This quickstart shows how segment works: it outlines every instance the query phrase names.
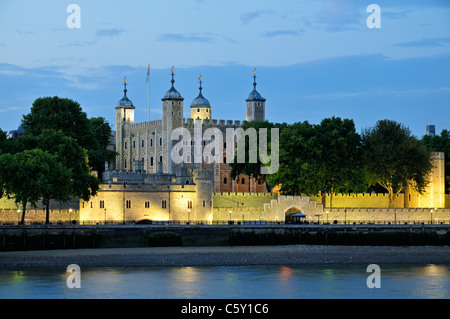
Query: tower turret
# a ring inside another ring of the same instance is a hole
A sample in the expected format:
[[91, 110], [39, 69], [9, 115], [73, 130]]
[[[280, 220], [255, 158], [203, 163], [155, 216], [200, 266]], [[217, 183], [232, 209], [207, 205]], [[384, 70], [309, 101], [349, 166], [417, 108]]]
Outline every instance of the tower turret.
[[203, 97], [202, 92], [202, 78], [200, 74], [199, 81], [199, 94], [192, 102], [190, 108], [190, 115], [192, 119], [200, 119], [202, 120], [207, 119], [211, 119], [211, 107], [210, 103], [207, 99]]
[[174, 86], [175, 81], [174, 78], [174, 67], [171, 70], [172, 81], [171, 79], [172, 87], [167, 91], [162, 99], [163, 106], [162, 137], [162, 164], [164, 173], [173, 173], [175, 170], [171, 158], [171, 152], [173, 144], [171, 137], [172, 131], [177, 128], [183, 127], [183, 103], [184, 99]]
[[127, 147], [127, 143], [124, 129], [126, 124], [130, 124], [134, 123], [134, 112], [135, 108], [131, 100], [128, 99], [127, 94], [127, 86], [126, 77], [124, 77], [123, 81], [124, 91], [123, 89], [124, 94], [123, 98], [119, 101], [116, 107], [116, 152], [120, 154], [116, 158], [116, 170], [124, 170], [130, 167], [125, 162], [125, 154]]
[[254, 89], [249, 95], [246, 101], [247, 105], [246, 112], [246, 119], [248, 122], [253, 121], [265, 121], [265, 103], [266, 99], [261, 96], [256, 89], [256, 68], [253, 72], [254, 84], [253, 82]]

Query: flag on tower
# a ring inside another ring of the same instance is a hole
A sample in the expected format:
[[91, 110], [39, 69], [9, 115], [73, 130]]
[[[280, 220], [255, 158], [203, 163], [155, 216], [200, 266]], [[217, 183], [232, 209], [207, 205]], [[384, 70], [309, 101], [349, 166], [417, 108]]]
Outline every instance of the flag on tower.
[[146, 82], [148, 83], [149, 82], [150, 72], [150, 63], [148, 66], [147, 73], [147, 77]]

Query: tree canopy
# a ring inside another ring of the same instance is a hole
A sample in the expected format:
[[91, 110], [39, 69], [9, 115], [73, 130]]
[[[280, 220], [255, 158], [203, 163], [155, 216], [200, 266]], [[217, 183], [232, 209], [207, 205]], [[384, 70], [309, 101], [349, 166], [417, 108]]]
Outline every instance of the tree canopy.
[[111, 127], [102, 117], [88, 118], [78, 102], [65, 98], [60, 98], [56, 97], [49, 97], [39, 98], [35, 100], [31, 109], [30, 113], [23, 116], [22, 123], [24, 130], [24, 134], [35, 136], [41, 135], [43, 131], [48, 130], [60, 131], [65, 135], [75, 140], [82, 148], [86, 149], [89, 156], [89, 165], [101, 175], [104, 170], [104, 166], [105, 162], [112, 160], [116, 154], [113, 151], [107, 150], [111, 133]]
[[[16, 204], [22, 206], [22, 214], [21, 223], [24, 224], [26, 210], [28, 202], [35, 207], [38, 201], [43, 198], [48, 201], [52, 199], [63, 201], [69, 200], [71, 195], [70, 182], [72, 176], [72, 172], [60, 162], [57, 156], [48, 152], [38, 149], [33, 149], [14, 154], [7, 153], [0, 156], [0, 166], [2, 169], [0, 172], [0, 181], [3, 181], [2, 186], [4, 193], [9, 197], [14, 198]], [[49, 221], [48, 210], [46, 220]]]
[[[346, 192], [364, 190], [368, 186], [363, 172], [361, 168], [361, 147], [360, 136], [356, 132], [353, 120], [334, 118], [325, 119], [318, 125], [314, 125], [307, 122], [302, 122], [291, 124], [278, 124], [266, 122], [251, 122], [244, 124], [243, 129], [253, 128], [257, 130], [261, 128], [267, 128], [269, 133], [271, 128], [279, 128], [279, 168], [276, 173], [268, 175], [260, 175], [261, 162], [255, 163], [239, 163], [235, 162], [231, 164], [233, 178], [240, 174], [250, 175], [264, 181], [272, 188], [277, 185], [281, 186], [281, 192], [288, 194], [301, 194], [316, 195], [323, 191], [336, 192]], [[246, 149], [246, 160], [250, 157], [248, 153], [249, 145]], [[259, 138], [256, 144], [260, 145]], [[246, 140], [247, 145], [251, 144]]]
[[389, 193], [390, 207], [393, 206], [394, 197], [402, 191], [405, 187], [410, 186], [422, 194], [428, 184], [428, 175], [432, 168], [430, 155], [426, 148], [424, 143], [413, 136], [408, 128], [399, 123], [389, 120], [379, 120], [374, 127], [364, 130], [362, 138], [364, 159], [364, 164], [374, 181], [386, 189]]

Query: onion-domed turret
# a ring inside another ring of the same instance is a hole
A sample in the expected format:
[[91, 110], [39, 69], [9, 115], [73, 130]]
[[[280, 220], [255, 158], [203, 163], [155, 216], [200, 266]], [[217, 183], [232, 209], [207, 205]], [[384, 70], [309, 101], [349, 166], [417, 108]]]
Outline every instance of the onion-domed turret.
[[124, 85], [124, 94], [123, 98], [119, 101], [117, 107], [125, 107], [129, 108], [133, 107], [134, 108], [132, 101], [128, 99], [126, 92], [127, 94], [126, 84], [127, 86], [126, 80], [126, 76], [123, 81]]
[[196, 119], [211, 119], [211, 107], [210, 103], [202, 94], [202, 78], [200, 74], [199, 81], [199, 93], [197, 97], [193, 100], [190, 107], [191, 107], [191, 118]]
[[184, 99], [179, 92], [175, 89], [174, 84], [175, 80], [174, 79], [174, 69], [172, 66], [171, 72], [172, 78], [171, 82], [172, 84], [171, 88], [167, 91], [162, 99], [163, 101], [166, 100], [182, 100]]
[[247, 106], [246, 109], [246, 121], [250, 122], [253, 121], [265, 121], [265, 101], [266, 101], [256, 89], [256, 69], [254, 69], [253, 74], [254, 83], [253, 84], [253, 91], [249, 95], [246, 101]]

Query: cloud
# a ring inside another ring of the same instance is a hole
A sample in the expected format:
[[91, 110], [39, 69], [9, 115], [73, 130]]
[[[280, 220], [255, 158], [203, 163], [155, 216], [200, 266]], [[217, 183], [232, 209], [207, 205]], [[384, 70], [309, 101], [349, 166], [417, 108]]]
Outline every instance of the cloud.
[[22, 107], [14, 106], [10, 106], [5, 108], [1, 107], [0, 108], [0, 113], [15, 111], [22, 109], [20, 108]]
[[159, 40], [163, 42], [193, 42], [208, 43], [213, 41], [213, 38], [209, 35], [205, 35], [191, 34], [187, 35], [176, 33], [167, 33], [159, 36]]
[[441, 47], [450, 45], [450, 37], [444, 37], [440, 38], [431, 38], [414, 41], [399, 43], [395, 44], [396, 46], [405, 47]]
[[121, 35], [121, 34], [126, 31], [123, 29], [109, 28], [111, 29], [103, 29], [97, 30], [96, 34], [97, 38], [109, 37], [113, 37]]
[[258, 11], [249, 12], [241, 15], [241, 20], [244, 24], [248, 24], [249, 23], [253, 20], [257, 18], [259, 18], [264, 15], [273, 15], [276, 13], [272, 10], [256, 10]]
[[303, 34], [304, 30], [296, 31], [298, 30], [276, 30], [272, 31], [264, 32], [263, 37], [270, 38], [281, 36], [298, 36], [302, 34]]
[[21, 35], [31, 35], [35, 34], [33, 32], [19, 29], [15, 29], [16, 32]]

